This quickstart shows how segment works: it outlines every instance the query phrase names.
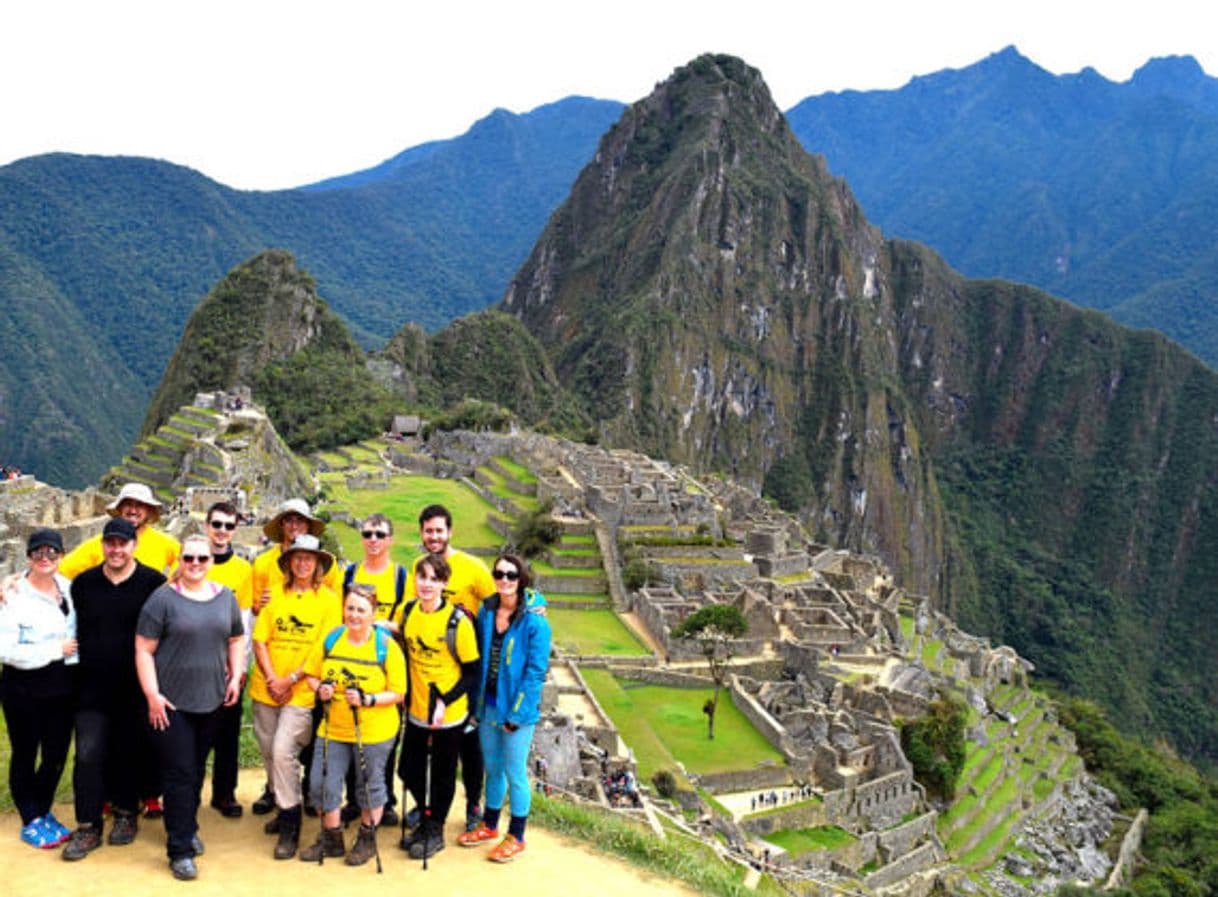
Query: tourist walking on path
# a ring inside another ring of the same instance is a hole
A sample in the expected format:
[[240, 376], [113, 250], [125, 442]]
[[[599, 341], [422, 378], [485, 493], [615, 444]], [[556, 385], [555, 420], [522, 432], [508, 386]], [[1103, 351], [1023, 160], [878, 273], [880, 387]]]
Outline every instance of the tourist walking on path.
[[460, 846], [471, 847], [499, 839], [499, 824], [505, 797], [510, 800], [511, 814], [507, 833], [490, 852], [489, 860], [507, 863], [524, 850], [526, 823], [531, 804], [531, 790], [528, 779], [528, 756], [539, 717], [542, 692], [549, 664], [552, 631], [545, 615], [546, 604], [543, 596], [529, 587], [532, 579], [522, 558], [510, 553], [499, 554], [491, 568], [497, 592], [484, 602], [476, 621], [481, 672], [477, 703], [478, 726], [486, 772], [485, 809], [481, 825], [458, 836]]
[[253, 633], [255, 663], [249, 685], [254, 727], [278, 813], [272, 828], [279, 836], [273, 855], [279, 860], [294, 857], [298, 844], [302, 810], [301, 764], [297, 754], [311, 740], [314, 693], [304, 679], [303, 668], [314, 646], [341, 621], [339, 598], [322, 583], [325, 575], [333, 566], [333, 557], [321, 548], [315, 535], [301, 534], [278, 559], [284, 584], [273, 588], [271, 600], [258, 614]]
[[109, 798], [113, 809], [113, 823], [108, 839], [109, 845], [130, 845], [137, 833], [138, 784], [142, 766], [152, 766], [146, 748], [148, 741], [142, 692], [136, 675], [134, 653], [136, 625], [145, 601], [166, 580], [162, 574], [136, 561], [137, 528], [125, 517], [116, 517], [107, 522], [102, 533], [104, 563], [79, 574], [71, 584], [71, 596], [77, 615], [77, 636], [79, 648], [78, 691], [74, 723], [76, 748], [73, 781], [77, 827], [63, 851], [64, 860], [79, 860], [101, 845], [103, 804]]
[[398, 623], [407, 658], [408, 685], [407, 716], [399, 773], [422, 813], [420, 821], [404, 836], [401, 846], [415, 859], [426, 859], [444, 848], [443, 828], [455, 791], [456, 769], [463, 731], [469, 718], [469, 697], [477, 686], [478, 654], [473, 625], [467, 616], [443, 598], [451, 571], [445, 558], [430, 553], [417, 561], [413, 570], [419, 598], [404, 605]]
[[[164, 505], [146, 484], [129, 482], [122, 487], [117, 497], [107, 505], [106, 511], [111, 517], [127, 519], [135, 527], [137, 538], [135, 560], [166, 576], [177, 562], [181, 547], [177, 540], [155, 527], [161, 516]], [[100, 565], [104, 561], [103, 537], [99, 535], [84, 541], [65, 556], [60, 563], [60, 573], [70, 580], [85, 570]]]
[[377, 594], [368, 586], [353, 583], [345, 594], [343, 624], [314, 646], [304, 671], [323, 708], [323, 718], [318, 727], [313, 755], [311, 804], [322, 809], [322, 827], [315, 844], [301, 851], [300, 860], [318, 862], [324, 857], [341, 857], [345, 851], [341, 814], [344, 783], [353, 770], [355, 778], [355, 796], [361, 811], [361, 824], [357, 838], [346, 858], [347, 865], [362, 865], [376, 854], [376, 833], [386, 800], [385, 765], [398, 734], [401, 719], [397, 708], [406, 693], [405, 657], [390, 632], [375, 625]]
[[68, 839], [70, 832], [53, 816], [52, 803], [65, 766], [72, 732], [74, 708], [74, 668], [77, 662], [76, 615], [69, 593], [69, 581], [57, 572], [64, 548], [60, 532], [50, 529], [33, 530], [27, 541], [28, 569], [0, 597], [0, 698], [11, 745], [8, 787], [22, 821], [21, 839], [37, 848], [55, 847]]
[[208, 539], [199, 534], [185, 540], [180, 565], [168, 584], [157, 589], [143, 606], [137, 625], [135, 641], [135, 664], [147, 706], [147, 716], [164, 783], [164, 814], [170, 870], [176, 879], [189, 880], [198, 876], [194, 858], [203, 852], [197, 821], [205, 758], [214, 740], [222, 706], [232, 706], [239, 700], [245, 634], [239, 606], [231, 589], [207, 579], [213, 561]]
[[[212, 558], [207, 578], [231, 589], [241, 611], [245, 637], [243, 641], [240, 684], [243, 692], [246, 682], [251, 649], [249, 638], [252, 622], [252, 565], [234, 550], [232, 543], [240, 521], [237, 508], [228, 501], [213, 503], [206, 513], [206, 533]], [[237, 701], [222, 708], [214, 744], [211, 806], [226, 818], [240, 818], [244, 808], [236, 799], [240, 729], [242, 720], [242, 702], [239, 696]]]
[[[453, 518], [446, 506], [435, 504], [424, 508], [419, 517], [421, 543], [427, 553], [442, 556], [452, 572], [443, 594], [445, 601], [462, 609], [472, 621], [476, 616], [484, 600], [496, 590], [485, 563], [480, 558], [452, 547]], [[476, 717], [471, 715], [461, 735], [460, 760], [466, 803], [465, 827], [467, 831], [476, 828], [481, 818], [479, 802], [482, 790], [483, 766]], [[406, 587], [407, 600], [418, 596], [412, 571]]]

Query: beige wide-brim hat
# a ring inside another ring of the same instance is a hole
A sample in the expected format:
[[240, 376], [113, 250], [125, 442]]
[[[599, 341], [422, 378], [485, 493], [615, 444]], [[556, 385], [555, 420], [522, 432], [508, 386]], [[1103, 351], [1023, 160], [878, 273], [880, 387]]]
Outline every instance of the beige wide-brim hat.
[[138, 502], [150, 508], [146, 523], [150, 525], [160, 520], [163, 503], [157, 499], [149, 486], [141, 483], [128, 483], [123, 486], [118, 495], [106, 508], [108, 514], [113, 517], [119, 516], [119, 508], [123, 501], [129, 500]]
[[275, 543], [282, 543], [284, 539], [282, 524], [284, 517], [290, 514], [297, 514], [309, 520], [309, 534], [318, 538], [326, 528], [325, 521], [313, 515], [307, 502], [302, 499], [289, 499], [282, 504], [275, 516], [263, 526], [263, 533]]
[[288, 548], [283, 551], [278, 561], [279, 567], [286, 575], [289, 571], [291, 554], [301, 551], [307, 551], [316, 555], [323, 574], [327, 574], [334, 563], [334, 556], [320, 547], [320, 542], [316, 536], [304, 534], [297, 537]]

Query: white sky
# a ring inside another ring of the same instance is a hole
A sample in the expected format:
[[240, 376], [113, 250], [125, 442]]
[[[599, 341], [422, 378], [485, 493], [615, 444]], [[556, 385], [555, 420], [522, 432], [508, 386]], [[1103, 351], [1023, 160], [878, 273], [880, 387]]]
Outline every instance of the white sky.
[[731, 52], [762, 71], [779, 106], [785, 110], [808, 95], [832, 90], [898, 88], [913, 76], [968, 65], [1010, 44], [1055, 74], [1091, 67], [1120, 82], [1153, 55], [1192, 54], [1209, 74], [1218, 73], [1218, 40], [1197, 18], [1198, 0], [1159, 0], [1130, 4], [1087, 0], [870, 0], [615, 0], [593, 4], [570, 0], [472, 0], [432, 3], [409, 0], [10, 0], [0, 10], [0, 163], [47, 151], [151, 156], [189, 166], [232, 187], [266, 189], [293, 186], [365, 168], [421, 142], [455, 136], [497, 106], [523, 112], [572, 94], [631, 102], [646, 95], [676, 67], [704, 52]]

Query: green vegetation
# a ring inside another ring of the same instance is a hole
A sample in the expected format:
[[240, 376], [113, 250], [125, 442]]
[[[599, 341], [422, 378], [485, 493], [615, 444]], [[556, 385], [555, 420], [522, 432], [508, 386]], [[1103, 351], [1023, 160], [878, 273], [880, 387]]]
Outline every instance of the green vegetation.
[[781, 830], [766, 836], [766, 840], [786, 850], [788, 854], [797, 857], [805, 853], [820, 850], [833, 850], [847, 845], [856, 840], [854, 836], [837, 826], [821, 826], [812, 828]]
[[547, 614], [552, 626], [554, 643], [559, 649], [589, 656], [613, 655], [620, 656], [638, 656], [650, 653], [647, 649], [613, 611], [607, 608], [591, 610], [550, 607]]
[[967, 714], [964, 704], [952, 698], [940, 697], [929, 705], [925, 715], [916, 719], [904, 721], [901, 725], [901, 742], [903, 751], [913, 767], [915, 779], [931, 793], [950, 800], [954, 796], [956, 785], [965, 764], [965, 726]]
[[727, 667], [733, 654], [732, 641], [746, 635], [748, 623], [737, 606], [726, 604], [711, 604], [698, 609], [672, 628], [672, 635], [676, 638], [697, 641], [707, 662], [714, 685], [711, 696], [703, 706], [702, 711], [707, 716], [707, 738], [713, 740], [715, 736], [715, 719], [721, 689], [725, 687]]
[[648, 685], [616, 678], [606, 670], [588, 668], [583, 670], [584, 678], [635, 754], [641, 778], [649, 781], [658, 770], [675, 768], [675, 758], [680, 758], [690, 772], [700, 774], [752, 768], [764, 761], [783, 765], [783, 758], [730, 702], [725, 702], [719, 712], [718, 738], [709, 743], [705, 737], [700, 706], [711, 691]]

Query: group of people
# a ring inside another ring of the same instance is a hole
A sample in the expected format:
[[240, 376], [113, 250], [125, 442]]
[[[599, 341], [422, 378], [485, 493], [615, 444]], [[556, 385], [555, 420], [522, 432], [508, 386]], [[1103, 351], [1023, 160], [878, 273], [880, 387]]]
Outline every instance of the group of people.
[[[526, 768], [552, 641], [543, 596], [533, 589], [525, 560], [506, 551], [491, 565], [451, 546], [452, 516], [442, 505], [430, 505], [418, 516], [423, 553], [407, 568], [392, 561], [393, 522], [374, 513], [360, 523], [363, 559], [342, 566], [319, 541], [326, 525], [302, 499], [287, 500], [262, 529], [271, 544], [250, 563], [232, 548], [242, 517], [232, 504], [220, 501], [207, 510], [203, 532], [178, 542], [155, 527], [163, 505], [145, 485], [127, 484], [110, 506], [103, 533], [65, 554], [61, 533], [43, 528], [29, 534], [26, 571], [0, 584], [0, 697], [12, 744], [10, 784], [26, 843], [39, 848], [62, 846], [64, 860], [80, 860], [101, 846], [107, 806], [112, 819], [107, 844], [129, 844], [137, 835], [141, 796], [162, 796], [170, 872], [179, 880], [197, 877], [198, 821], [207, 757], [214, 753], [211, 806], [227, 818], [244, 815], [236, 794], [243, 693], [247, 692], [267, 782], [252, 812], [272, 815], [264, 830], [276, 836], [273, 857], [320, 862], [335, 856], [354, 866], [379, 858], [377, 830], [401, 823], [401, 849], [424, 862], [445, 847], [444, 831], [461, 767], [467, 805], [460, 846], [492, 845], [488, 858], [505, 863], [523, 851], [531, 794]], [[56, 818], [51, 805], [75, 734], [73, 784], [77, 827], [71, 831]], [[395, 771], [413, 798], [414, 810], [398, 815], [394, 794]], [[304, 816], [320, 815], [317, 839], [300, 849]], [[343, 826], [357, 818], [359, 830], [348, 850]]]

